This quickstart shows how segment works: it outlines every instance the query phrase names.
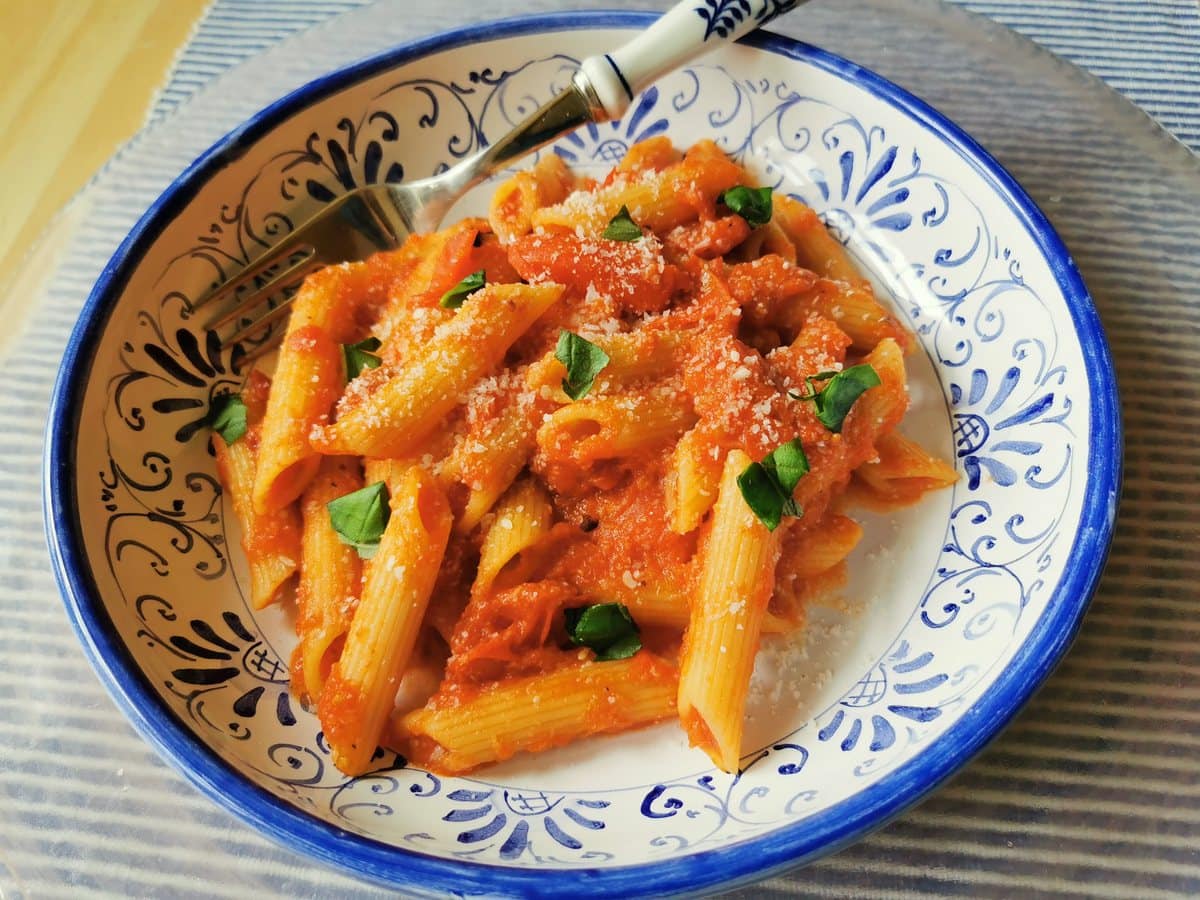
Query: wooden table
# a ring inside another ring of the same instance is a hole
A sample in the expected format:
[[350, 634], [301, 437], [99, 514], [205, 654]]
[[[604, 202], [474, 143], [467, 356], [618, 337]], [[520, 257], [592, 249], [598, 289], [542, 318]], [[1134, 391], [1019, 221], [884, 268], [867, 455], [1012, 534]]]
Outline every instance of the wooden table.
[[0, 202], [0, 298], [51, 218], [88, 180], [116, 149], [142, 126], [155, 92], [164, 81], [171, 64], [209, 0], [0, 0], [0, 173], [4, 173]]

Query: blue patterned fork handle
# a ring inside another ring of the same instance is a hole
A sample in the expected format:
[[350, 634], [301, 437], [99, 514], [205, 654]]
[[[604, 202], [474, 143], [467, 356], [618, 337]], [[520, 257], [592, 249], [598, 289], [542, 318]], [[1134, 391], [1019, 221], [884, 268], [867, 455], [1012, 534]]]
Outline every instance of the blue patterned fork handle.
[[725, 43], [734, 41], [800, 5], [807, 0], [682, 0], [637, 37], [611, 53], [589, 57], [582, 62], [581, 69], [592, 91], [598, 118], [616, 118], [623, 114], [635, 96], [663, 75]]

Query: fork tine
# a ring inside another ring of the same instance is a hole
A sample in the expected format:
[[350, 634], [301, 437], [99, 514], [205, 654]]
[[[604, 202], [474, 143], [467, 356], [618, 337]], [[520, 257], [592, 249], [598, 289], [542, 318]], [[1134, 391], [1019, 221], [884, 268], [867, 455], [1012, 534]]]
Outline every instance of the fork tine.
[[[192, 309], [196, 310], [222, 299], [227, 298], [274, 265], [289, 258], [293, 253], [304, 252], [305, 256], [300, 262], [304, 262], [312, 258], [316, 251], [308, 242], [297, 241], [270, 248], [267, 252], [249, 264], [237, 274], [215, 286], [193, 303]], [[286, 271], [291, 271], [293, 265]]]
[[285, 269], [256, 289], [244, 300], [225, 312], [215, 315], [207, 322], [205, 327], [211, 330], [218, 330], [243, 316], [283, 289], [299, 283], [309, 273], [322, 265], [314, 252]]
[[[287, 298], [258, 318], [248, 323], [226, 338], [222, 340], [220, 347], [224, 350], [260, 332], [272, 324], [283, 318], [290, 310], [294, 298]], [[281, 333], [269, 343], [272, 346], [283, 338]]]

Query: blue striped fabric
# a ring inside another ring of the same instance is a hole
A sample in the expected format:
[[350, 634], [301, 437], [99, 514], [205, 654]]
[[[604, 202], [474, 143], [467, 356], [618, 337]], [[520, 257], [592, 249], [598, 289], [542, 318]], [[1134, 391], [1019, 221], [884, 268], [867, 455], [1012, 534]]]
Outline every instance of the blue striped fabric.
[[1173, 134], [1194, 149], [1200, 149], [1200, 4], [1186, 0], [1048, 0], [1039, 3], [1026, 0], [956, 0], [961, 6], [999, 21], [1096, 75], [1151, 114]]
[[[1195, 586], [1200, 570], [1200, 384], [1180, 380], [1200, 368], [1200, 319], [1194, 300], [1200, 273], [1200, 165], [1080, 75], [1032, 51], [1026, 43], [925, 0], [830, 0], [799, 11], [782, 28], [857, 59], [925, 95], [984, 142], [1038, 199], [1069, 242], [1102, 312], [1126, 397], [1126, 483], [1122, 522], [1103, 585], [1077, 645], [1054, 677], [999, 742], [926, 803], [864, 841], [803, 871], [738, 892], [739, 897], [1200, 897], [1200, 643]], [[363, 0], [214, 0], [152, 109], [152, 127], [112, 164], [77, 205], [72, 257], [59, 269], [20, 341], [0, 363], [0, 376], [24, 389], [0, 401], [0, 502], [9, 514], [0, 524], [0, 897], [366, 897], [387, 895], [278, 847], [225, 813], [158, 760], [117, 713], [83, 658], [62, 612], [37, 529], [40, 437], [57, 358], [88, 290], [115, 245], [149, 202], [208, 143], [272, 97], [200, 91], [232, 67], [339, 13], [370, 17]], [[1195, 0], [959, 0], [958, 5], [1003, 23], [1090, 70], [1141, 106], [1193, 147], [1200, 146], [1200, 15]], [[372, 32], [331, 26], [298, 52], [274, 56], [271, 85], [294, 85], [380, 44], [460, 23], [464, 7], [481, 17], [560, 8], [556, 0], [501, 0], [489, 6], [457, 0], [393, 0], [378, 9]], [[967, 61], [937, 51], [955, 35], [978, 52]], [[170, 117], [176, 112], [198, 136], [180, 141]], [[578, 5], [645, 6], [616, 0], [580, 0]], [[986, 61], [992, 51], [1010, 56], [1008, 68]]]
[[[967, 9], [1000, 22], [1096, 75], [1152, 115], [1172, 133], [1195, 150], [1200, 148], [1200, 5], [1194, 0], [1071, 0], [949, 0]], [[370, 2], [363, 0], [216, 0], [196, 31], [155, 104], [154, 115], [160, 115], [174, 108], [217, 74], [299, 30]]]

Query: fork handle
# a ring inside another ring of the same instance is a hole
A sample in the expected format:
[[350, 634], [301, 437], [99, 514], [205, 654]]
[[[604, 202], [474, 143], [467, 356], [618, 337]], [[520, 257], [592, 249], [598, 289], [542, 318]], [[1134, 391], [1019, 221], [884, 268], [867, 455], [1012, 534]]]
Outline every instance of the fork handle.
[[581, 69], [600, 108], [593, 111], [601, 121], [621, 117], [634, 97], [663, 75], [723, 45], [734, 41], [796, 7], [807, 0], [682, 0], [638, 36], [612, 52], [587, 58], [581, 63]]

